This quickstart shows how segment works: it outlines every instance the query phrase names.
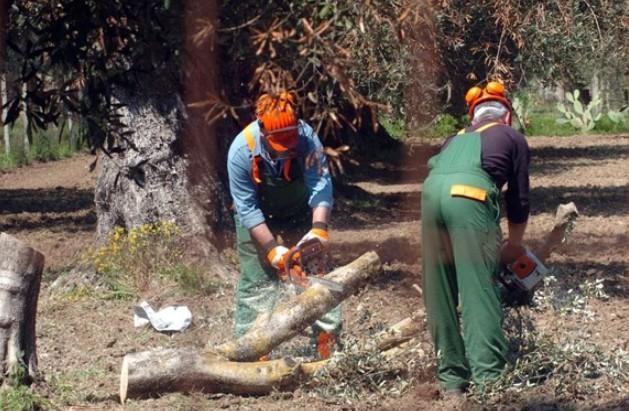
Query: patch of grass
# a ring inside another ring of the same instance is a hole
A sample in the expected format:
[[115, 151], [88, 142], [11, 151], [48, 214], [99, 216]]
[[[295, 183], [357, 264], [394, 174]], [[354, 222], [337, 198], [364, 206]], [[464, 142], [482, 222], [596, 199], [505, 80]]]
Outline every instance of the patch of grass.
[[616, 122], [612, 121], [608, 115], [603, 115], [595, 124], [593, 131], [595, 133], [610, 134], [614, 134], [625, 133], [629, 132], [629, 125], [622, 122]]
[[528, 136], [569, 136], [577, 134], [578, 132], [575, 128], [568, 124], [560, 124], [556, 122], [558, 115], [548, 112], [544, 112], [542, 113], [538, 113], [530, 114], [528, 118], [528, 124], [526, 125], [525, 134]]
[[127, 299], [146, 291], [157, 290], [174, 285], [184, 292], [210, 294], [221, 286], [200, 267], [185, 260], [185, 245], [181, 230], [175, 223], [164, 221], [140, 226], [127, 231], [120, 227], [114, 228], [106, 244], [87, 253], [84, 258], [87, 263], [93, 266], [97, 273], [101, 274], [104, 283], [110, 291], [106, 298]]
[[422, 134], [424, 136], [430, 138], [437, 138], [441, 139], [452, 136], [462, 129], [470, 125], [467, 115], [460, 116], [458, 118], [450, 114], [445, 113], [439, 115], [431, 126], [426, 129]]
[[31, 411], [49, 409], [51, 408], [49, 403], [45, 399], [34, 392], [30, 387], [23, 385], [17, 385], [0, 390], [0, 410], [23, 411]]
[[406, 125], [403, 119], [399, 118], [395, 118], [390, 116], [386, 114], [381, 114], [378, 118], [380, 124], [386, 131], [390, 136], [397, 140], [401, 140], [405, 138], [407, 133], [406, 129]]
[[23, 411], [28, 411], [46, 409], [50, 408], [50, 404], [41, 396], [34, 392], [32, 388], [23, 384], [25, 380], [25, 364], [22, 364], [10, 372], [6, 379], [7, 386], [3, 386], [0, 390], [0, 410]]

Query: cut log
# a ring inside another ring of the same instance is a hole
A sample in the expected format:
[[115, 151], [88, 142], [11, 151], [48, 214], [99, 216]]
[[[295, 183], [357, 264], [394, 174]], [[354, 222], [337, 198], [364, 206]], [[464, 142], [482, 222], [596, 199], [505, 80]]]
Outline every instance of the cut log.
[[346, 298], [351, 295], [369, 278], [381, 270], [381, 264], [378, 255], [374, 252], [368, 252], [352, 262], [329, 273], [325, 278], [341, 284], [345, 290], [341, 293], [334, 292], [319, 284], [315, 284], [300, 294], [278, 306], [270, 315], [260, 316], [247, 333], [236, 340], [228, 342], [217, 347], [214, 351], [232, 361], [253, 361], [267, 354], [280, 344], [292, 338], [316, 321]]
[[128, 398], [144, 398], [170, 392], [188, 392], [195, 391], [207, 393], [261, 394], [267, 394], [274, 390], [293, 389], [301, 380], [301, 369], [300, 364], [290, 359], [285, 359], [263, 362], [240, 363], [227, 361], [210, 353], [202, 353], [193, 349], [166, 349], [168, 350], [151, 351], [129, 354], [124, 357], [122, 366], [120, 388], [120, 396], [122, 403]]
[[[330, 360], [305, 363], [299, 363], [289, 358], [262, 362], [239, 362], [227, 361], [222, 357], [214, 353], [202, 352], [190, 349], [167, 349], [128, 354], [123, 359], [120, 382], [120, 398], [123, 403], [128, 398], [143, 398], [152, 397], [171, 392], [188, 392], [250, 394], [266, 394], [276, 390], [292, 390], [301, 383], [314, 376], [316, 372], [331, 364]], [[366, 345], [388, 350], [383, 353], [387, 359], [399, 353], [394, 346], [407, 342], [419, 331], [419, 327], [407, 318], [379, 334], [373, 342]], [[382, 338], [394, 335], [399, 338]]]
[[[11, 374], [24, 376], [22, 383], [29, 383], [37, 377], [36, 335], [35, 330], [38, 298], [44, 261], [44, 255], [11, 236], [1, 232], [0, 238], [0, 378], [4, 386], [8, 381], [7, 376]], [[18, 373], [19, 367], [23, 367], [22, 373]]]
[[555, 249], [563, 243], [569, 233], [569, 229], [578, 215], [578, 212], [576, 206], [573, 202], [566, 204], [562, 204], [558, 206], [555, 216], [553, 227], [542, 245], [537, 249], [534, 252], [537, 257], [543, 261], [547, 259]]

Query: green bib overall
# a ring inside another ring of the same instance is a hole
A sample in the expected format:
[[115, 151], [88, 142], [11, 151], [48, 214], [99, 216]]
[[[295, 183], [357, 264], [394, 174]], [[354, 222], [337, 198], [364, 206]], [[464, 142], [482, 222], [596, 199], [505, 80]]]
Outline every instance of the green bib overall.
[[470, 377], [477, 384], [498, 377], [504, 368], [507, 345], [502, 328], [503, 316], [497, 284], [498, 264], [498, 255], [502, 237], [499, 224], [500, 213], [498, 188], [481, 166], [481, 143], [480, 132], [490, 124], [476, 131], [464, 133], [454, 137], [444, 151], [429, 160], [430, 173], [423, 186], [421, 208], [422, 232], [422, 254], [424, 293], [428, 324], [433, 340], [438, 359], [438, 378], [445, 389], [462, 388], [469, 383]]
[[[237, 248], [240, 265], [240, 276], [236, 291], [235, 302], [235, 322], [234, 331], [236, 338], [245, 334], [259, 315], [272, 311], [279, 298], [279, 282], [276, 270], [267, 261], [263, 251], [259, 250], [250, 235], [249, 230], [242, 226], [236, 213], [235, 220], [237, 239]], [[277, 178], [262, 172], [262, 181], [258, 186], [258, 202], [271, 232], [281, 237], [285, 246], [289, 248], [297, 243], [303, 234], [310, 230], [312, 213], [308, 203], [308, 191], [299, 166], [295, 163], [291, 168], [289, 182], [281, 176]], [[341, 328], [341, 312], [339, 306], [329, 312], [313, 325], [313, 343], [320, 331], [339, 333]]]

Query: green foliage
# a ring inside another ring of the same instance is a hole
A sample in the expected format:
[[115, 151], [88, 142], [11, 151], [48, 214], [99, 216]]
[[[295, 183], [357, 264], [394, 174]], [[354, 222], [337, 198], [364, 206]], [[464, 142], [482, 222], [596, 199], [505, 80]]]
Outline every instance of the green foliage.
[[436, 15], [437, 31], [436, 38], [440, 46], [440, 59], [445, 68], [445, 82], [452, 84], [454, 93], [452, 99], [458, 106], [456, 111], [463, 112], [463, 96], [469, 86], [490, 78], [501, 78], [508, 83], [515, 83], [524, 78], [528, 79], [537, 78], [549, 83], [559, 82], [571, 86], [590, 81], [595, 72], [603, 76], [625, 68], [629, 53], [626, 32], [627, 7], [623, 1], [559, 1], [542, 3], [533, 0], [515, 1], [491, 0], [478, 1], [464, 0], [447, 0], [438, 2]]
[[389, 115], [381, 114], [378, 118], [379, 124], [387, 131], [388, 135], [398, 140], [402, 140], [407, 134], [405, 122], [403, 118], [394, 118]]
[[11, 55], [9, 59], [23, 76], [15, 83], [20, 86], [28, 80], [28, 94], [14, 93], [14, 97], [8, 104], [7, 122], [12, 123], [16, 120], [26, 105], [34, 129], [45, 129], [51, 124], [59, 124], [65, 112], [77, 113], [82, 118], [91, 144], [96, 147], [113, 148], [128, 140], [128, 135], [116, 111], [117, 105], [115, 93], [120, 90], [135, 90], [142, 85], [141, 79], [150, 78], [153, 88], [142, 92], [166, 92], [177, 89], [179, 74], [179, 58], [182, 40], [182, 2], [167, 4], [150, 0], [137, 0], [132, 2], [87, 0], [63, 0], [55, 2], [20, 0], [12, 3], [9, 19], [8, 39]]
[[6, 378], [7, 386], [0, 389], [0, 410], [31, 411], [38, 410], [47, 408], [49, 405], [47, 401], [38, 395], [29, 387], [24, 384], [26, 378], [25, 371], [25, 366], [23, 362], [19, 366], [11, 370]]
[[566, 99], [571, 103], [572, 107], [564, 105], [563, 103], [558, 103], [557, 108], [564, 117], [557, 120], [558, 123], [563, 124], [567, 123], [584, 133], [591, 131], [594, 127], [596, 122], [601, 118], [601, 113], [598, 111], [601, 104], [601, 100], [596, 98], [586, 105], [588, 106], [584, 106], [579, 99], [580, 95], [578, 88], [573, 93], [567, 92], [565, 94]]
[[[383, 108], [390, 112], [391, 118], [403, 118], [403, 89], [408, 80], [407, 72], [406, 47], [400, 39], [400, 31], [404, 23], [400, 17], [405, 13], [410, 21], [417, 11], [393, 0], [377, 0], [369, 2], [341, 1], [337, 2], [306, 0], [295, 1], [288, 4], [281, 2], [266, 2], [263, 7], [257, 0], [228, 0], [221, 3], [220, 26], [226, 28], [219, 33], [219, 41], [223, 46], [223, 82], [232, 106], [251, 106], [253, 98], [263, 91], [275, 91], [284, 87], [298, 89], [303, 98], [300, 103], [303, 116], [310, 120], [321, 136], [331, 135], [343, 127], [355, 129], [361, 126], [363, 108], [371, 110], [372, 117]], [[222, 112], [228, 112], [231, 107], [225, 106]]]
[[529, 123], [525, 130], [527, 136], [570, 136], [575, 134], [575, 129], [569, 124], [559, 124], [557, 121], [556, 115], [550, 112], [543, 112], [539, 113], [533, 113], [529, 115]]
[[172, 222], [164, 221], [151, 224], [146, 224], [127, 230], [117, 226], [111, 233], [106, 244], [85, 254], [85, 261], [101, 274], [104, 282], [112, 292], [108, 297], [124, 299], [134, 297], [139, 293], [157, 290], [170, 285], [176, 285], [185, 292], [209, 294], [220, 286], [200, 269], [202, 268], [185, 262], [185, 246], [180, 228]]
[[14, 411], [32, 411], [46, 409], [50, 409], [50, 404], [43, 398], [34, 392], [31, 388], [24, 385], [18, 385], [0, 390], [0, 409]]
[[449, 114], [440, 114], [435, 124], [431, 130], [429, 134], [432, 136], [439, 137], [441, 138], [450, 136], [456, 133], [460, 128], [460, 120]]
[[611, 134], [620, 133], [625, 133], [629, 131], [629, 122], [621, 120], [619, 121], [613, 121], [618, 119], [616, 118], [612, 119], [614, 115], [610, 113], [603, 114], [601, 117], [596, 123], [593, 131], [597, 133]]
[[607, 116], [610, 121], [616, 124], [625, 126], [629, 126], [629, 107], [622, 110], [612, 110], [608, 111]]
[[526, 93], [517, 93], [512, 100], [512, 105], [515, 116], [514, 116], [519, 126], [519, 129], [524, 133], [530, 121], [529, 117], [530, 113], [530, 96]]

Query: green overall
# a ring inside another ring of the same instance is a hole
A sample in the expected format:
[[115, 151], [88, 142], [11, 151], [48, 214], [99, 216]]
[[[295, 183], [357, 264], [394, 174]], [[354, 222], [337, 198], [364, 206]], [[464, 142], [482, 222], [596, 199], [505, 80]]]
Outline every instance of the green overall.
[[[244, 335], [260, 314], [270, 312], [278, 302], [279, 292], [279, 282], [277, 272], [267, 261], [263, 251], [259, 249], [250, 235], [249, 230], [242, 226], [236, 213], [235, 220], [237, 239], [237, 248], [240, 264], [240, 275], [235, 298], [235, 337]], [[275, 177], [263, 173], [262, 182], [257, 186], [258, 202], [271, 232], [282, 238], [285, 246], [289, 247], [297, 243], [303, 234], [310, 229], [312, 211], [308, 204], [309, 194], [299, 166], [295, 164], [290, 170], [292, 179], [288, 181], [281, 176]], [[324, 331], [338, 334], [341, 329], [341, 309], [338, 305], [313, 325], [313, 345], [319, 332]]]
[[501, 243], [499, 190], [488, 174], [481, 167], [481, 143], [480, 132], [495, 124], [490, 124], [472, 132], [465, 132], [454, 137], [444, 151], [429, 160], [430, 173], [423, 186], [421, 208], [424, 294], [428, 324], [433, 340], [438, 360], [438, 378], [445, 389], [464, 388], [471, 379], [478, 384], [498, 377], [504, 368], [507, 345], [502, 328], [503, 315], [497, 284], [499, 247]]

